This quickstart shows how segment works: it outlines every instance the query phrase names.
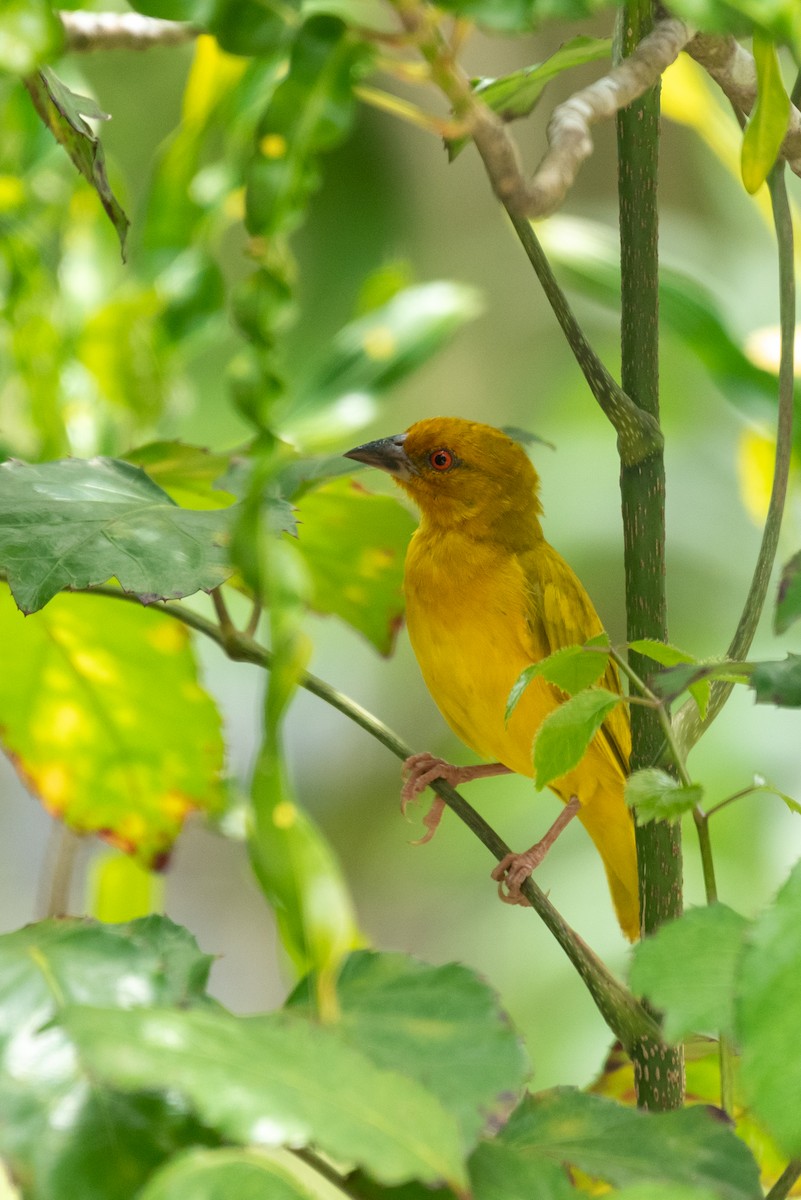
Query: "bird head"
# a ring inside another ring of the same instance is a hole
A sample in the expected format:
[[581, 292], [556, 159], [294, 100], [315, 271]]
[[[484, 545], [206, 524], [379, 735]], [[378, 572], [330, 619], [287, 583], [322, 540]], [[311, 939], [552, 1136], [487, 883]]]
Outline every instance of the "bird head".
[[417, 422], [404, 433], [365, 444], [348, 452], [345, 456], [386, 471], [406, 491], [421, 510], [424, 522], [449, 528], [466, 525], [474, 536], [514, 536], [539, 532], [538, 516], [541, 511], [538, 495], [539, 479], [522, 446], [495, 427], [458, 418], [431, 418]]

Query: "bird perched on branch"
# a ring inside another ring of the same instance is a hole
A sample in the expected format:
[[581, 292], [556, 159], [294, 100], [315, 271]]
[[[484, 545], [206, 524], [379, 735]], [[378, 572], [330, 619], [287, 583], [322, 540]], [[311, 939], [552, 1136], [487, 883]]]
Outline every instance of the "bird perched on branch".
[[[531, 680], [507, 723], [504, 715], [509, 694], [522, 669], [561, 648], [581, 643], [602, 632], [601, 622], [583, 586], [567, 563], [545, 540], [540, 523], [539, 478], [522, 446], [494, 427], [456, 418], [432, 418], [415, 423], [406, 433], [361, 445], [346, 456], [388, 472], [420, 509], [421, 520], [407, 553], [404, 585], [409, 636], [428, 689], [454, 733], [488, 763], [460, 768], [424, 753], [406, 761], [402, 808], [439, 777], [456, 786], [471, 779], [512, 772], [533, 777], [532, 742], [543, 719], [565, 700], [565, 694], [539, 676]], [[566, 806], [549, 830], [527, 853], [508, 855], [492, 872], [504, 900], [525, 903], [519, 888], [574, 815], [584, 824], [602, 858], [620, 925], [628, 939], [639, 937], [639, 900], [633, 819], [623, 797], [630, 747], [628, 711], [621, 704], [608, 715], [578, 766], [549, 786]], [[436, 829], [444, 804], [438, 797], [425, 820], [428, 839]], [[610, 663], [602, 683], [610, 691], [621, 691], [616, 668]]]

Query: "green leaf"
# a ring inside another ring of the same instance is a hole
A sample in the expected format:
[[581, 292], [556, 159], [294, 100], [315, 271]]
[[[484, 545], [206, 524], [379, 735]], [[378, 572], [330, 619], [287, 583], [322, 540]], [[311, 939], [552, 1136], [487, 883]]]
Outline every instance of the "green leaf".
[[510, 34], [524, 32], [558, 20], [575, 20], [590, 16], [611, 6], [610, 0], [443, 0], [440, 7], [459, 16], [475, 22], [493, 32]]
[[[308, 597], [308, 579], [296, 545], [257, 529], [260, 579], [268, 589], [272, 662], [264, 707], [264, 734], [252, 780], [253, 819], [249, 839], [251, 861], [264, 894], [274, 908], [283, 945], [300, 971], [317, 970], [317, 1007], [323, 1020], [332, 1020], [337, 1016], [336, 978], [341, 961], [350, 950], [365, 943], [357, 923], [349, 890], [335, 852], [313, 820], [296, 804], [284, 764], [281, 724], [312, 649], [302, 626]], [[255, 463], [255, 482], [268, 480], [275, 461], [269, 456]]]
[[799, 551], [783, 567], [779, 584], [776, 609], [774, 616], [774, 631], [779, 635], [784, 633], [801, 615], [801, 551]]
[[[341, 1011], [338, 1029], [345, 1040], [382, 1068], [402, 1072], [430, 1089], [459, 1121], [465, 1147], [473, 1146], [481, 1132], [501, 1126], [521, 1093], [530, 1070], [522, 1044], [491, 987], [461, 964], [433, 967], [404, 955], [361, 951], [348, 956], [336, 985]], [[311, 1013], [308, 981], [301, 981], [288, 1001], [290, 1008]]]
[[756, 703], [769, 703], [779, 706], [796, 708], [801, 707], [801, 655], [789, 653], [784, 660], [754, 663], [748, 681], [750, 687], [754, 690]]
[[567, 69], [601, 59], [609, 59], [611, 52], [611, 39], [601, 39], [585, 36], [577, 36], [564, 43], [552, 54], [542, 62], [500, 78], [480, 80], [474, 90], [484, 103], [506, 120], [524, 116], [531, 112], [549, 81]]
[[690, 909], [680, 918], [662, 926], [657, 932], [636, 945], [630, 975], [630, 986], [638, 996], [646, 996], [664, 1015], [664, 1034], [669, 1041], [678, 1043], [692, 1033], [705, 1033], [733, 1036], [736, 974], [749, 924], [745, 918], [723, 904], [716, 903], [707, 907]]
[[156, 290], [163, 307], [159, 317], [170, 344], [181, 341], [204, 327], [210, 319], [218, 318], [226, 303], [225, 284], [219, 267], [211, 255], [200, 247], [188, 247], [174, 258], [159, 275], [156, 281]]
[[699, 1106], [665, 1114], [650, 1114], [571, 1089], [563, 1088], [540, 1093], [526, 1100], [499, 1135], [497, 1141], [513, 1148], [522, 1157], [567, 1164], [614, 1186], [649, 1182], [709, 1188], [719, 1200], [758, 1200], [762, 1195], [757, 1164], [746, 1146], [738, 1139], [730, 1127]]
[[211, 0], [212, 9], [207, 22], [209, 31], [215, 35], [222, 49], [231, 54], [250, 56], [271, 56], [286, 46], [294, 33], [298, 8], [297, 0], [286, 0], [280, 3], [276, 0]]
[[719, 1194], [710, 1188], [662, 1183], [646, 1183], [630, 1186], [615, 1192], [615, 1200], [717, 1200]]
[[591, 741], [606, 717], [621, 701], [621, 696], [601, 688], [591, 688], [572, 697], [547, 716], [540, 726], [535, 739], [533, 756], [536, 787], [541, 789], [573, 769], [582, 759]]
[[758, 91], [757, 98], [744, 133], [742, 146], [741, 169], [744, 186], [749, 193], [754, 194], [765, 181], [776, 160], [788, 126], [790, 111], [790, 99], [784, 87], [776, 46], [770, 38], [755, 29], [753, 37], [753, 52], [756, 64]]
[[[4, 588], [0, 592], [0, 638], [4, 647], [4, 669], [0, 676], [0, 725], [3, 745], [22, 777], [50, 812], [79, 833], [96, 833], [137, 856], [144, 865], [163, 864], [189, 813], [221, 807], [220, 777], [224, 756], [219, 714], [212, 700], [199, 685], [188, 632], [183, 625], [153, 611], [102, 596], [58, 596], [44, 612], [23, 619]], [[35, 687], [31, 683], [31, 667], [36, 664]]]
[[703, 788], [699, 785], [684, 785], [664, 771], [657, 768], [648, 768], [636, 772], [627, 779], [625, 789], [626, 803], [636, 811], [637, 824], [641, 826], [655, 820], [675, 821], [700, 803], [703, 797]]
[[179, 1104], [159, 1096], [118, 1096], [83, 1074], [65, 1032], [53, 1023], [63, 1005], [91, 1000], [104, 1006], [148, 1002], [184, 1006], [210, 1004], [204, 992], [212, 959], [202, 954], [189, 933], [161, 916], [113, 927], [74, 918], [44, 921], [0, 938], [0, 1151], [18, 1178], [37, 1181], [36, 1196], [48, 1200], [74, 1195], [77, 1179], [82, 1200], [130, 1200], [151, 1171], [178, 1149], [188, 1144], [208, 1142], [209, 1136]]
[[403, 617], [404, 606], [402, 588], [405, 551], [415, 526], [414, 518], [394, 497], [372, 494], [349, 479], [332, 481], [306, 494], [298, 503], [298, 547], [309, 570], [312, 583], [312, 608], [323, 613], [334, 613], [364, 635], [384, 655], [391, 654]]
[[4, 0], [0, 10], [0, 70], [23, 76], [29, 76], [43, 63], [58, 56], [62, 52], [63, 30], [48, 0]]
[[91, 376], [97, 392], [109, 405], [134, 414], [144, 424], [155, 422], [164, 410], [168, 400], [163, 361], [164, 347], [158, 321], [163, 314], [163, 303], [153, 287], [130, 285], [123, 291], [115, 291], [80, 323], [74, 355]]
[[189, 445], [177, 440], [151, 442], [125, 454], [125, 461], [139, 467], [180, 506], [199, 510], [225, 508], [232, 503], [233, 497], [217, 484], [231, 467], [230, 455], [214, 453], [202, 447]]
[[716, 662], [682, 664], [663, 671], [649, 680], [650, 687], [658, 696], [671, 701], [700, 683], [705, 683], [714, 679], [734, 683], [748, 683], [752, 666], [745, 663], [734, 663], [724, 660]]
[[325, 436], [333, 437], [357, 427], [370, 418], [371, 411], [364, 397], [382, 393], [418, 368], [440, 350], [462, 326], [479, 314], [482, 306], [477, 292], [471, 287], [446, 281], [434, 281], [398, 291], [386, 303], [347, 325], [334, 336], [323, 359], [299, 385], [297, 399], [282, 423], [302, 442], [307, 442], [319, 425], [318, 411], [325, 405]]
[[337, 17], [347, 24], [356, 28], [359, 33], [365, 31], [393, 35], [397, 31], [392, 12], [378, 0], [302, 0], [301, 8], [304, 19], [321, 14], [327, 14]]
[[479, 1144], [468, 1163], [473, 1200], [576, 1200], [578, 1193], [569, 1180], [566, 1169], [560, 1164], [550, 1162], [540, 1156], [530, 1156], [498, 1137]]
[[174, 1158], [150, 1177], [144, 1189], [137, 1194], [137, 1200], [346, 1200], [346, 1193], [299, 1156], [286, 1150], [220, 1148], [216, 1149], [193, 1149]]
[[442, 1179], [463, 1189], [465, 1181], [457, 1126], [428, 1091], [403, 1076], [376, 1068], [367, 1058], [343, 1043], [335, 1027], [318, 1025], [284, 1013], [245, 1018], [222, 1011], [121, 1010], [74, 1007], [62, 1016], [64, 1028], [77, 1043], [80, 1059], [97, 1077], [123, 1090], [166, 1090], [186, 1097], [206, 1125], [230, 1141], [252, 1145], [303, 1147], [311, 1143], [331, 1157], [361, 1165], [383, 1184], [397, 1184], [413, 1178], [432, 1183]]
[[343, 957], [364, 943], [344, 873], [333, 848], [312, 818], [296, 803], [288, 783], [277, 743], [269, 737], [263, 746], [254, 771], [251, 793], [256, 816], [249, 837], [251, 859], [259, 884], [275, 912], [282, 943], [299, 973], [317, 968], [317, 1005], [325, 1018], [337, 1015], [336, 976]]
[[[354, 110], [351, 80], [355, 66], [366, 55], [362, 45], [348, 36], [346, 28], [337, 18], [317, 15], [304, 24], [293, 45], [288, 75], [275, 91], [259, 124], [257, 154], [249, 167], [246, 189], [246, 222], [249, 232], [267, 238], [281, 232], [290, 232], [302, 219], [309, 196], [320, 185], [315, 156], [338, 145], [349, 130]], [[236, 0], [237, 24], [242, 0]]]
[[[650, 658], [664, 666], [669, 667], [684, 663], [701, 665], [696, 657], [669, 643], [665, 643], [650, 639], [640, 639], [629, 643], [629, 648], [635, 652]], [[688, 689], [691, 695], [696, 701], [701, 719], [705, 718], [708, 707], [711, 689], [711, 682], [707, 679], [701, 679], [689, 685]]]
[[788, 1158], [801, 1157], [801, 1058], [793, 1052], [801, 1022], [801, 865], [797, 864], [771, 907], [753, 925], [742, 959], [736, 1003], [736, 1022], [741, 1048], [741, 1079], [746, 1101]]
[[[660, 266], [659, 304], [661, 325], [676, 335], [707, 371], [725, 399], [751, 419], [775, 423], [777, 396], [776, 374], [756, 366], [745, 354], [736, 335], [730, 328], [715, 296], [703, 283], [682, 268], [663, 262]], [[561, 267], [569, 282], [618, 313], [620, 301], [619, 244], [611, 230], [593, 222], [557, 215], [538, 227], [538, 234], [550, 258]], [[796, 387], [796, 407], [801, 409], [801, 392]]]
[[231, 574], [224, 545], [229, 535], [230, 510], [196, 511], [179, 508], [143, 471], [118, 460], [97, 458], [90, 460], [69, 459], [32, 466], [12, 459], [0, 467], [0, 558], [18, 606], [27, 613], [40, 609], [63, 588], [86, 588], [116, 577], [123, 589], [148, 600], [184, 597], [200, 589], [211, 590]]
[[105, 168], [105, 158], [100, 141], [83, 118], [107, 119], [107, 115], [102, 112], [92, 100], [75, 94], [47, 68], [28, 77], [25, 82], [37, 111], [56, 139], [65, 149], [75, 166], [97, 192], [101, 202], [118, 235], [124, 260], [127, 232], [130, 222], [110, 187]]
[[161, 19], [187, 22], [202, 27], [206, 24], [214, 5], [214, 0], [131, 0], [131, 8], [145, 15]]
[[794, 47], [797, 56], [801, 47], [801, 12], [795, 0], [679, 0], [671, 7], [676, 15], [705, 31], [732, 34], [739, 37], [763, 34], [771, 37], [778, 43], [787, 43]]
[[609, 649], [609, 638], [605, 633], [591, 639], [583, 645], [568, 646], [554, 652], [539, 662], [526, 667], [515, 682], [508, 698], [505, 714], [505, 722], [509, 720], [523, 693], [533, 678], [543, 678], [571, 696], [595, 683], [605, 673], [608, 663], [608, 654], [598, 653], [598, 649]]
[[[549, 81], [567, 69], [601, 59], [609, 59], [611, 51], [611, 39], [602, 39], [579, 35], [564, 43], [551, 55], [543, 61], [532, 66], [518, 70], [500, 78], [482, 78], [474, 83], [474, 92], [483, 102], [507, 122], [527, 115], [534, 109]], [[449, 159], [453, 161], [470, 139], [465, 137], [448, 141]]]

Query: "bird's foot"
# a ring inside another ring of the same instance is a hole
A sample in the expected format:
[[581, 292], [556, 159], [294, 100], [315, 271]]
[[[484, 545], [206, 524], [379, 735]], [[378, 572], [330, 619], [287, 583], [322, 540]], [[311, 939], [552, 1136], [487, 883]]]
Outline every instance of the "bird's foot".
[[525, 906], [530, 906], [529, 902], [521, 892], [522, 884], [542, 862], [549, 847], [539, 842], [524, 853], [508, 853], [491, 872], [491, 876], [498, 884], [498, 894], [503, 903]]
[[[444, 779], [452, 788], [471, 780], [509, 773], [509, 769], [500, 763], [482, 764], [458, 767], [425, 751], [407, 758], [403, 766], [404, 781], [401, 793], [401, 812], [405, 817], [409, 803], [416, 803], [420, 794], [437, 779]], [[445, 807], [445, 801], [437, 797], [423, 820], [427, 833], [411, 844], [418, 845], [430, 841], [437, 829]]]
[[578, 812], [580, 808], [578, 797], [574, 795], [570, 799], [556, 820], [540, 841], [523, 853], [508, 853], [491, 872], [491, 876], [498, 884], [499, 898], [506, 903], [530, 907], [529, 901], [520, 893], [523, 883], [541, 863], [558, 836]]
[[478, 764], [459, 767], [429, 753], [425, 752], [410, 757], [405, 760], [402, 771], [404, 782], [401, 794], [401, 812], [405, 815], [408, 804], [416, 801], [420, 793], [436, 779], [443, 779], [452, 787], [480, 778], [485, 778], [510, 773], [510, 769], [500, 763]]
[[420, 795], [430, 783], [441, 778], [454, 787], [465, 780], [464, 772], [468, 768], [459, 768], [427, 752], [411, 756], [405, 760], [402, 771], [404, 781], [401, 793], [401, 812], [405, 816], [409, 803], [416, 803]]
[[[427, 752], [411, 756], [405, 762], [403, 768], [404, 781], [401, 793], [401, 812], [405, 817], [409, 803], [417, 803], [420, 795], [430, 783], [439, 778], [445, 779], [452, 786], [456, 786], [462, 779], [459, 768]], [[437, 795], [422, 821], [427, 831], [418, 839], [412, 842], [413, 845], [422, 845], [431, 840], [435, 834], [443, 814], [446, 802]]]

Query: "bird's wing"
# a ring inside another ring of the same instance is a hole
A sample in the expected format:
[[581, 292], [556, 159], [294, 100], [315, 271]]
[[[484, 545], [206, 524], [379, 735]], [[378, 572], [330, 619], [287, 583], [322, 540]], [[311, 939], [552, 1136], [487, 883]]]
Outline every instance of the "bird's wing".
[[[582, 643], [602, 632], [603, 626], [585, 589], [571, 568], [547, 542], [519, 557], [526, 580], [527, 610], [525, 615], [527, 650], [534, 662], [560, 649]], [[628, 712], [622, 704], [611, 711], [599, 732], [623, 771], [627, 775], [631, 740]], [[599, 683], [610, 691], [622, 693], [617, 667], [610, 661]], [[561, 701], [565, 699], [564, 694], [554, 687]]]

